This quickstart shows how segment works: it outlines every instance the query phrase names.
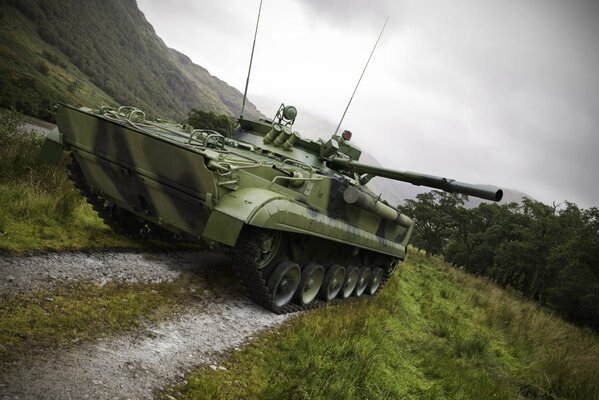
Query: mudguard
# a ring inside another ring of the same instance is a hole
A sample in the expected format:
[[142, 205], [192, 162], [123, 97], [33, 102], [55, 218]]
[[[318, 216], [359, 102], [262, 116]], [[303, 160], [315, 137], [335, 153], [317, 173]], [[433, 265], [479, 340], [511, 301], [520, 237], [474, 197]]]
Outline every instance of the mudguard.
[[202, 235], [207, 239], [234, 246], [244, 224], [264, 228], [304, 234], [331, 240], [341, 243], [351, 243], [355, 246], [400, 258], [405, 258], [405, 247], [399, 244], [365, 231], [342, 221], [328, 216], [301, 203], [268, 189], [252, 188], [245, 188], [223, 196], [213, 210]]

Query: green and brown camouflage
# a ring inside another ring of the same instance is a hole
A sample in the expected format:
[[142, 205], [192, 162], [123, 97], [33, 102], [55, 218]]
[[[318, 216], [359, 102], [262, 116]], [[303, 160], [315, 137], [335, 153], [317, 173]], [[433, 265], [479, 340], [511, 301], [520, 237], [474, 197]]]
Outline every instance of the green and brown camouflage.
[[245, 289], [253, 300], [277, 312], [288, 312], [366, 293], [374, 294], [393, 272], [398, 262], [404, 259], [413, 227], [413, 221], [369, 189], [365, 184], [375, 175], [499, 201], [501, 190], [458, 183], [448, 179], [375, 167], [359, 163], [361, 150], [349, 142], [352, 134], [334, 135], [328, 140], [308, 140], [292, 129], [298, 111], [293, 107], [281, 105], [273, 120], [239, 120], [239, 127], [230, 138], [219, 133], [162, 120], [148, 121], [141, 110], [132, 107], [90, 109], [61, 105], [57, 117], [58, 131], [49, 136], [43, 152], [44, 159], [55, 161], [64, 148], [72, 154], [71, 177], [103, 218], [113, 226], [118, 225], [130, 232], [145, 223], [193, 241], [217, 243], [230, 247]]

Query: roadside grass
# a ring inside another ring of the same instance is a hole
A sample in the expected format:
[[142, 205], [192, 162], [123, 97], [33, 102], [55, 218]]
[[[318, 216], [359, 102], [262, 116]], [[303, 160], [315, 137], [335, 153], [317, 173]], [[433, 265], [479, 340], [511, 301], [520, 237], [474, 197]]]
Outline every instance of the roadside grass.
[[517, 399], [599, 399], [599, 340], [591, 333], [568, 324], [514, 294], [502, 290], [485, 280], [470, 276], [436, 259], [428, 259], [416, 252], [411, 252], [407, 261], [379, 295], [372, 299], [308, 312], [291, 320], [278, 330], [262, 334], [239, 352], [230, 353], [222, 362], [225, 371], [203, 367], [187, 377], [185, 382], [166, 391], [164, 397], [172, 396], [179, 399]]
[[75, 344], [98, 338], [137, 330], [151, 324], [171, 317], [195, 304], [199, 304], [213, 293], [223, 293], [230, 289], [231, 270], [220, 268], [210, 268], [202, 273], [184, 273], [178, 278], [170, 282], [156, 283], [135, 283], [109, 282], [103, 285], [91, 283], [80, 283], [11, 296], [0, 296], [0, 364], [13, 361], [26, 355], [52, 348], [66, 348]]
[[57, 167], [36, 161], [43, 139], [38, 132], [23, 129], [25, 120], [21, 114], [8, 110], [0, 110], [0, 253], [16, 254], [33, 251], [97, 249], [108, 248], [157, 248], [161, 249], [180, 248], [194, 248], [190, 245], [156, 240], [137, 240], [113, 232], [95, 213], [68, 179], [66, 167], [67, 160], [64, 156]]
[[0, 253], [15, 255], [35, 251], [112, 249], [193, 249], [198, 247], [191, 244], [145, 239], [135, 239], [116, 233], [101, 220], [77, 191], [68, 187], [61, 194], [58, 190], [46, 191], [25, 183], [0, 184]]

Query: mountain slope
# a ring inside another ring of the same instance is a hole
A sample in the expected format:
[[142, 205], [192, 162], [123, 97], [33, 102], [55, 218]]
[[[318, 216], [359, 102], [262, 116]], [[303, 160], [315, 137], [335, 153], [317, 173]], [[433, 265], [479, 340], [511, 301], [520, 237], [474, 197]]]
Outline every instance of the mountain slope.
[[[58, 101], [95, 106], [110, 104], [136, 105], [150, 114], [183, 119], [191, 108], [232, 115], [237, 114], [242, 100], [241, 93], [215, 77], [180, 53], [170, 50], [156, 34], [134, 0], [93, 2], [28, 0], [1, 0], [0, 5], [0, 73], [1, 105], [7, 107], [13, 106], [27, 113], [46, 116], [52, 103]], [[259, 116], [256, 108], [250, 105], [247, 116]]]
[[[190, 58], [174, 49], [169, 49], [171, 55], [186, 77], [198, 87], [201, 94], [211, 101], [215, 101], [219, 104], [233, 112], [233, 115], [239, 115], [241, 110], [242, 95], [238, 90], [216, 77], [212, 75], [204, 68], [192, 62]], [[256, 118], [263, 117], [254, 104], [246, 102], [246, 107], [244, 111], [245, 117]]]

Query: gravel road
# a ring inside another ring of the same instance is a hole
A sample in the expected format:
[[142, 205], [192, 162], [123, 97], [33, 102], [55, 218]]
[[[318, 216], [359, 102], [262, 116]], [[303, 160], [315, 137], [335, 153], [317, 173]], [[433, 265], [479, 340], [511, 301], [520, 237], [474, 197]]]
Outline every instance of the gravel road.
[[46, 254], [27, 257], [0, 257], [0, 293], [11, 294], [34, 290], [83, 281], [103, 284], [111, 280], [154, 283], [172, 280], [179, 276], [182, 271], [193, 271], [200, 274], [208, 268], [226, 262], [225, 258], [215, 254], [195, 252], [146, 253], [134, 252], [106, 252], [78, 253], [80, 252]]
[[[0, 399], [151, 399], [167, 384], [182, 377], [186, 371], [202, 364], [208, 364], [215, 369], [221, 368], [217, 362], [219, 353], [239, 346], [261, 330], [277, 326], [289, 317], [276, 315], [256, 306], [239, 295], [226, 294], [208, 297], [171, 320], [146, 328], [135, 335], [101, 339], [94, 342], [80, 345], [66, 352], [49, 351], [42, 355], [20, 360], [13, 365], [0, 366]], [[101, 284], [110, 280], [118, 280], [152, 282], [173, 279], [184, 271], [192, 271], [201, 275], [207, 270], [226, 261], [221, 257], [192, 252], [154, 253], [134, 253], [95, 252], [40, 255], [29, 257], [0, 258], [0, 292], [11, 294], [84, 279]]]

